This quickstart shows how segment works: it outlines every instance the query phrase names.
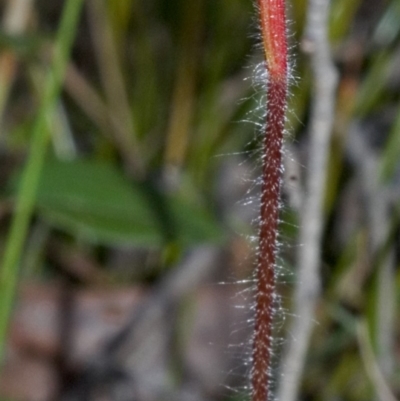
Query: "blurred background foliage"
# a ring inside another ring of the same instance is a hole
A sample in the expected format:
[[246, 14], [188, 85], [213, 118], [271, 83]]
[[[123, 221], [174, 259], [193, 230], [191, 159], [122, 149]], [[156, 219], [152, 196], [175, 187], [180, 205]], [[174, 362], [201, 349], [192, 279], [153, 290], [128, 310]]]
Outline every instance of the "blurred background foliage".
[[[247, 308], [251, 299], [240, 284], [217, 286], [216, 282], [234, 283], [251, 277], [255, 244], [251, 241], [257, 209], [257, 180], [259, 168], [259, 127], [263, 113], [263, 90], [256, 85], [255, 67], [261, 60], [255, 10], [251, 0], [116, 0], [87, 0], [79, 11], [79, 0], [2, 0], [0, 42], [0, 217], [1, 221], [0, 328], [4, 365], [0, 379], [0, 396], [10, 400], [92, 399], [129, 400], [239, 400], [246, 380], [250, 323], [232, 305], [242, 304]], [[400, 141], [400, 2], [396, 0], [332, 0], [330, 30], [333, 57], [340, 75], [325, 197], [325, 219], [321, 269], [323, 283], [312, 346], [308, 354], [301, 395], [303, 400], [372, 400], [379, 382], [400, 397], [399, 299]], [[288, 1], [292, 72], [282, 228], [282, 282], [279, 286], [285, 308], [290, 312], [290, 298], [295, 277], [297, 224], [307, 163], [307, 135], [312, 79], [309, 64], [300, 47], [308, 1]], [[158, 335], [152, 344], [146, 337]], [[141, 329], [145, 338], [136, 338]]]

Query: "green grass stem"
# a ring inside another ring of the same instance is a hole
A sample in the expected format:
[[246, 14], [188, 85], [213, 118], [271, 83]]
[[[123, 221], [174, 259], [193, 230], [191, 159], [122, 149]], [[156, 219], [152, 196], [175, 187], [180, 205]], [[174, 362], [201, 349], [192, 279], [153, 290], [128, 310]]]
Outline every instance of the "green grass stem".
[[52, 64], [45, 83], [44, 90], [37, 116], [32, 129], [31, 149], [23, 171], [16, 202], [15, 212], [12, 220], [10, 232], [7, 239], [2, 267], [0, 273], [0, 363], [4, 358], [5, 344], [17, 285], [20, 259], [35, 204], [36, 194], [45, 157], [48, 141], [50, 134], [47, 128], [46, 117], [51, 115], [61, 91], [66, 67], [77, 29], [78, 21], [84, 0], [68, 0], [65, 5], [55, 43]]

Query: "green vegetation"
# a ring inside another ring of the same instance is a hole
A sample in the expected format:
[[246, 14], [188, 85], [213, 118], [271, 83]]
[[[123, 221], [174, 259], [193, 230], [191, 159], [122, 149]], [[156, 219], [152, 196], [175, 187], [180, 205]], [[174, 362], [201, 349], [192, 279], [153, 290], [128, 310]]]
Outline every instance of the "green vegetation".
[[[16, 29], [10, 22], [16, 0], [7, 0], [2, 5], [3, 16], [0, 35], [0, 113], [1, 179], [0, 206], [0, 352], [4, 347], [14, 303], [18, 298], [18, 283], [67, 281], [73, 289], [114, 288], [155, 288], [173, 273], [188, 252], [206, 244], [244, 258], [231, 274], [232, 262], [216, 263], [215, 282], [246, 278], [252, 274], [247, 268], [254, 256], [251, 251], [235, 251], [246, 240], [237, 236], [251, 234], [250, 212], [237, 212], [236, 203], [247, 201], [246, 188], [238, 196], [238, 184], [258, 175], [260, 142], [255, 124], [246, 121], [261, 122], [256, 110], [263, 93], [251, 86], [254, 65], [264, 57], [252, 32], [257, 32], [252, 1], [181, 0], [53, 1], [24, 2], [28, 18], [19, 15]], [[332, 55], [340, 75], [325, 197], [325, 220], [321, 267], [322, 286], [311, 348], [308, 352], [300, 399], [368, 401], [380, 390], [370, 368], [379, 368], [392, 394], [400, 396], [399, 341], [399, 235], [400, 75], [398, 66], [400, 43], [400, 9], [398, 1], [334, 0], [331, 8], [330, 29]], [[313, 83], [308, 60], [298, 45], [304, 30], [307, 1], [292, 1], [288, 8], [293, 73], [287, 143], [298, 175], [290, 176], [284, 190], [285, 207], [281, 232], [285, 283], [279, 285], [284, 307], [289, 309], [295, 275], [299, 207], [293, 199], [301, 196], [307, 161], [308, 126]], [[62, 249], [85, 258], [100, 269], [100, 277], [65, 268]], [[177, 389], [184, 382], [182, 348], [177, 347], [169, 372]], [[182, 342], [188, 341], [192, 321], [192, 316], [177, 326], [175, 336]], [[228, 399], [232, 395], [217, 388], [203, 389], [206, 399]], [[121, 269], [115, 268], [116, 255], [132, 252]], [[181, 299], [182, 310], [192, 309], [195, 298]], [[239, 167], [226, 176], [221, 175], [233, 165]], [[241, 387], [244, 378], [239, 379], [231, 385]], [[278, 336], [287, 335], [283, 327]]]

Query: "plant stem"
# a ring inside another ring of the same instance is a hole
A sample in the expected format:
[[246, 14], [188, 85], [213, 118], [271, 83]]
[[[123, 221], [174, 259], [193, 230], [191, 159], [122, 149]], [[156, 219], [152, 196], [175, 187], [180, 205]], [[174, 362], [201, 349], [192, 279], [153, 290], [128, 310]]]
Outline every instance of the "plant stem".
[[4, 257], [0, 275], [0, 364], [3, 362], [6, 338], [17, 284], [20, 257], [26, 237], [35, 202], [37, 188], [46, 152], [49, 133], [46, 127], [46, 117], [52, 113], [57, 99], [61, 90], [65, 70], [76, 31], [77, 23], [84, 0], [68, 0], [64, 8], [62, 18], [55, 44], [53, 62], [44, 88], [44, 92], [39, 111], [32, 130], [32, 139], [30, 153], [23, 172], [17, 198], [15, 211], [5, 249]]
[[269, 387], [269, 372], [271, 368], [272, 324], [274, 308], [275, 272], [279, 209], [283, 137], [287, 97], [287, 58], [286, 17], [284, 0], [258, 0], [260, 12], [260, 20], [268, 75], [267, 86], [267, 113], [264, 143], [259, 239], [259, 251], [257, 271], [257, 284], [254, 337], [253, 344], [253, 362], [251, 380], [253, 401], [265, 401], [272, 398]]

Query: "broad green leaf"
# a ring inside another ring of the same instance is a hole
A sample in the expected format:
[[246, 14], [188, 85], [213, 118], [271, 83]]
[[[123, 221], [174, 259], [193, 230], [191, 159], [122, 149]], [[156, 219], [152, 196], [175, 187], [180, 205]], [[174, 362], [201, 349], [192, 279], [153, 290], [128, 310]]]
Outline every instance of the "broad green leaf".
[[145, 195], [139, 188], [131, 186], [120, 174], [109, 165], [90, 161], [81, 161], [67, 162], [51, 161], [46, 164], [40, 182], [37, 203], [41, 215], [55, 226], [95, 242], [110, 244], [133, 244], [145, 246], [159, 246], [162, 241], [162, 236], [155, 216], [148, 204]]
[[130, 184], [112, 165], [97, 162], [80, 160], [71, 162], [64, 162], [52, 160], [45, 164], [38, 190], [37, 206], [41, 216], [53, 226], [92, 242], [108, 245], [133, 245], [154, 247], [160, 246], [167, 241], [175, 241], [184, 246], [207, 242], [217, 242], [223, 239], [222, 230], [209, 213], [202, 208], [176, 196], [172, 197], [146, 190], [144, 186]]

